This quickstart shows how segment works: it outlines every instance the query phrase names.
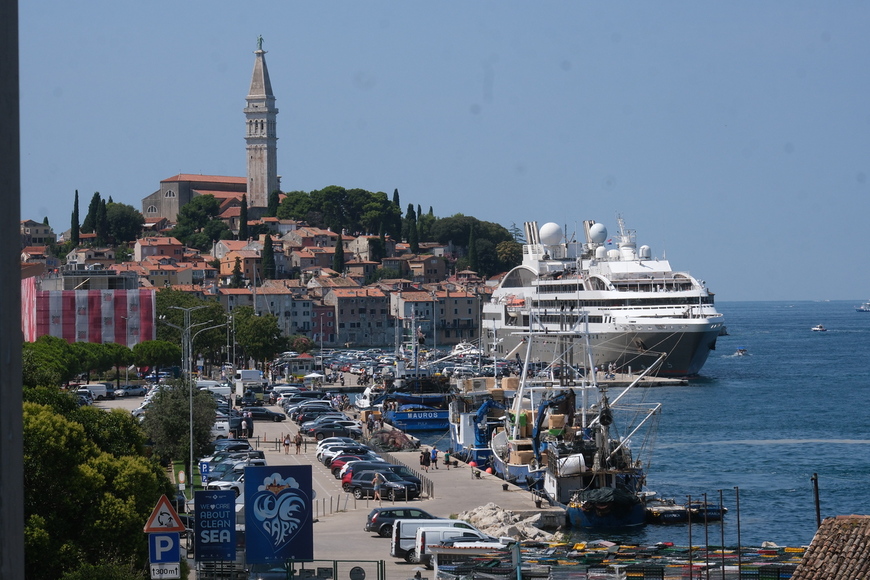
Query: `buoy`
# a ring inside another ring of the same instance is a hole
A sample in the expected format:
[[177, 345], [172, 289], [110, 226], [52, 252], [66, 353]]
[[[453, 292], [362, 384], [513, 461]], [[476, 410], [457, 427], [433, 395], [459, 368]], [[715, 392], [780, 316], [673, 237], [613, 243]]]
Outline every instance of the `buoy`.
[[491, 474], [495, 473], [492, 467], [490, 467], [486, 469], [486, 473]]
[[477, 467], [477, 463], [475, 461], [471, 461], [470, 463], [469, 461], [469, 466], [472, 467]]

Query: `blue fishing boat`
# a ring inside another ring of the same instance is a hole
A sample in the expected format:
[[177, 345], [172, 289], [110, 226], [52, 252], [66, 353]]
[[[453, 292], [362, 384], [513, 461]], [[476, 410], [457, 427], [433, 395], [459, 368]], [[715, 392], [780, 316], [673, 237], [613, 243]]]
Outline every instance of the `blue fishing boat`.
[[400, 405], [396, 408], [384, 411], [384, 420], [402, 431], [416, 431], [447, 430], [449, 422], [449, 410], [430, 407], [423, 405]]

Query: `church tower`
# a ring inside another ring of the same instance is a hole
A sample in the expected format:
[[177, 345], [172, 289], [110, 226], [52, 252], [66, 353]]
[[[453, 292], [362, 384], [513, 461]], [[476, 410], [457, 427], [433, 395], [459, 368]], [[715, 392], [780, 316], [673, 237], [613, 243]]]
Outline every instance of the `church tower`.
[[262, 49], [263, 40], [261, 35], [258, 39], [258, 49], [254, 52], [256, 56], [249, 93], [246, 98], [247, 104], [244, 110], [246, 118], [247, 190], [247, 199], [249, 207], [267, 207], [269, 195], [280, 187], [277, 171], [277, 147], [276, 124], [277, 109], [264, 56], [267, 52]]

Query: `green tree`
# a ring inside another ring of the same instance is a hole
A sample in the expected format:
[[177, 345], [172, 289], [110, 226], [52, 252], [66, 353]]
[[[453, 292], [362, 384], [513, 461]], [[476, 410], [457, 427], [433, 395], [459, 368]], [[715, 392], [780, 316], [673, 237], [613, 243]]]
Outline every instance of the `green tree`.
[[271, 314], [255, 315], [253, 308], [245, 306], [235, 308], [233, 312], [234, 318], [236, 342], [242, 348], [247, 358], [252, 358], [256, 361], [263, 362], [274, 359], [275, 355], [286, 350], [286, 340], [283, 336], [278, 325], [277, 317]]
[[99, 192], [95, 192], [89, 204], [88, 211], [84, 220], [81, 225], [80, 231], [83, 233], [95, 233], [97, 221], [97, 216], [101, 202], [101, 197]]
[[236, 256], [229, 286], [232, 288], [242, 288], [244, 285], [244, 280], [241, 269], [241, 265], [240, 258]]
[[372, 284], [383, 279], [397, 279], [402, 276], [398, 270], [391, 268], [376, 268], [366, 280], [366, 284]]
[[315, 346], [314, 342], [309, 337], [302, 335], [295, 335], [289, 338], [289, 345], [292, 350], [299, 353], [306, 353], [312, 351]]
[[[204, 239], [200, 236], [195, 236], [203, 231], [210, 222], [215, 221], [220, 211], [220, 202], [211, 194], [195, 196], [192, 200], [181, 207], [176, 218], [176, 224], [172, 231], [172, 235], [186, 245], [200, 249], [206, 249], [210, 247], [212, 240], [217, 238], [205, 237], [205, 247], [201, 247]], [[201, 245], [194, 245], [192, 241]]]
[[249, 236], [248, 227], [248, 206], [246, 194], [243, 194], [241, 200], [239, 221], [238, 236], [238, 240], [248, 240]]
[[202, 457], [211, 449], [211, 429], [214, 423], [215, 404], [213, 396], [209, 392], [176, 385], [161, 389], [153, 398], [142, 424], [143, 429], [151, 441], [154, 454], [163, 461], [180, 460], [190, 465], [190, 421], [191, 403], [193, 406], [193, 447], [194, 457]]
[[411, 253], [415, 254], [419, 253], [419, 234], [416, 215], [411, 205], [409, 204], [407, 219], [408, 222], [407, 227], [407, 239]]
[[[27, 402], [23, 406], [25, 549], [26, 578], [36, 580], [55, 579], [84, 566], [100, 566], [111, 562], [128, 561], [136, 568], [142, 568], [147, 564], [148, 549], [141, 527], [162, 494], [171, 494], [172, 488], [163, 471], [157, 463], [123, 449], [107, 452], [90, 438], [84, 425], [74, 418], [60, 414], [48, 406]], [[108, 414], [97, 409], [78, 417], [88, 421], [103, 421], [104, 439], [110, 438], [113, 428], [141, 432], [129, 414], [121, 412]], [[111, 417], [99, 417], [100, 413]]]
[[98, 245], [105, 245], [111, 242], [110, 238], [108, 217], [107, 216], [107, 205], [105, 200], [101, 200], [98, 207], [95, 221], [96, 243]]
[[274, 279], [276, 276], [276, 266], [272, 239], [270, 235], [266, 235], [264, 241], [264, 245], [261, 258], [262, 276], [264, 280], [269, 279]]
[[120, 244], [134, 242], [141, 235], [143, 226], [145, 221], [143, 215], [133, 207], [129, 205], [118, 203], [110, 203], [106, 205], [106, 218], [108, 226], [108, 235], [115, 244]]
[[271, 192], [268, 199], [267, 211], [266, 216], [269, 217], [276, 217], [279, 205], [280, 199], [280, 191], [276, 190]]
[[104, 343], [102, 346], [106, 351], [108, 359], [112, 362], [116, 372], [116, 386], [120, 386], [120, 379], [121, 375], [120, 368], [122, 366], [126, 368], [134, 362], [134, 358], [132, 350], [125, 345], [114, 343]]
[[478, 252], [474, 227], [473, 224], [469, 232], [468, 251], [469, 269], [479, 272]]
[[133, 353], [135, 364], [140, 367], [153, 367], [158, 373], [160, 368], [178, 365], [180, 364], [182, 357], [181, 347], [177, 344], [160, 340], [140, 342], [133, 347]]
[[339, 232], [336, 243], [332, 267], [337, 273], [341, 274], [344, 272], [345, 262], [342, 234]]
[[102, 374], [110, 369], [113, 364], [108, 351], [102, 344], [86, 342], [75, 342], [70, 345], [78, 362], [78, 373], [86, 373], [86, 379], [89, 383], [92, 373]]
[[23, 384], [30, 387], [43, 386], [58, 386], [73, 379], [79, 371], [80, 364], [76, 352], [68, 342], [60, 338], [44, 335], [32, 343], [25, 342], [23, 346], [22, 359], [23, 367], [22, 371]]
[[70, 237], [73, 247], [77, 247], [79, 243], [80, 230], [79, 203], [79, 197], [78, 190], [75, 190], [74, 208], [73, 209], [71, 219], [71, 233]]
[[[304, 220], [308, 221], [308, 215], [312, 208], [311, 196], [307, 192], [299, 191], [292, 191], [287, 193], [278, 208], [277, 217], [281, 219]], [[315, 225], [315, 222], [309, 221], [310, 225]]]
[[514, 268], [522, 263], [522, 245], [515, 241], [504, 241], [497, 244], [495, 250], [501, 269], [505, 271]]

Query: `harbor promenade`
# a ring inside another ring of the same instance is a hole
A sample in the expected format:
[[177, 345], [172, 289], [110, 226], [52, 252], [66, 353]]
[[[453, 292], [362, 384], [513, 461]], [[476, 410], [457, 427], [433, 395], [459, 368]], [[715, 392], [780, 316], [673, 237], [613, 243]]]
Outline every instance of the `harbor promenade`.
[[[331, 560], [384, 560], [386, 564], [386, 579], [397, 580], [413, 577], [417, 567], [389, 556], [390, 540], [364, 531], [365, 519], [370, 510], [379, 504], [371, 500], [355, 500], [353, 496], [343, 491], [339, 480], [335, 479], [327, 468], [315, 458], [316, 442], [309, 440], [298, 456], [293, 445], [288, 456], [279, 444], [281, 435], [288, 432], [295, 435], [296, 425], [289, 420], [281, 423], [257, 422], [260, 449], [264, 450], [269, 465], [311, 465], [316, 498], [314, 531], [315, 539], [315, 558]], [[405, 503], [397, 501], [395, 505], [412, 505], [439, 517], [448, 517], [492, 502], [505, 509], [526, 515], [543, 513], [557, 521], [562, 521], [564, 512], [560, 509], [547, 507], [537, 508], [532, 493], [461, 463], [448, 469], [440, 461], [438, 469], [430, 468], [428, 473], [421, 473], [421, 477], [431, 482], [432, 496]], [[391, 456], [419, 473], [420, 451], [395, 452]], [[384, 506], [393, 504], [384, 500]], [[476, 471], [479, 477], [472, 475]]]

